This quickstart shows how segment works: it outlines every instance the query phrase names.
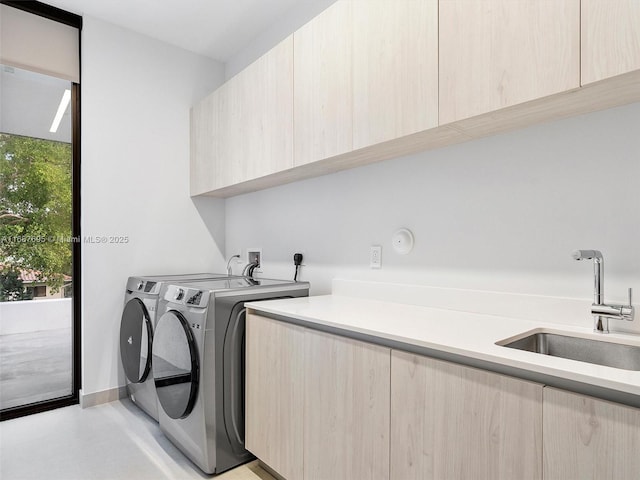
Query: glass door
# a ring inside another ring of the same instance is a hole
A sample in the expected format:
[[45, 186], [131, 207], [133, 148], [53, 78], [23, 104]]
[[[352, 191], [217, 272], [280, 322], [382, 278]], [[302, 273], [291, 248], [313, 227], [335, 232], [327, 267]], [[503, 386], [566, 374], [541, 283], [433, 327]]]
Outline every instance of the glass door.
[[77, 401], [77, 378], [74, 374], [75, 337], [74, 320], [74, 244], [78, 240], [73, 236], [74, 208], [74, 154], [72, 128], [72, 92], [76, 87], [69, 81], [0, 64], [0, 101], [2, 106], [0, 116], [0, 412], [4, 420], [25, 412], [42, 410], [53, 403]]

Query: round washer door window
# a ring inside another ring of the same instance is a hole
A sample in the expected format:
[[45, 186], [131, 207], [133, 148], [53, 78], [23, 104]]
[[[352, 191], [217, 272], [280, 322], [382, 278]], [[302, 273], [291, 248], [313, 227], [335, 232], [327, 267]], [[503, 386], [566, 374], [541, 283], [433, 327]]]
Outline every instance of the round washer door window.
[[149, 374], [151, 367], [151, 357], [152, 327], [149, 314], [143, 302], [139, 298], [134, 298], [125, 305], [121, 320], [120, 337], [120, 352], [123, 365], [127, 378], [134, 383], [139, 383], [144, 382]]
[[168, 416], [175, 419], [187, 417], [195, 404], [198, 388], [199, 370], [197, 348], [193, 334], [183, 315], [178, 311], [170, 310], [161, 317], [157, 323], [153, 346], [153, 376], [159, 402]]

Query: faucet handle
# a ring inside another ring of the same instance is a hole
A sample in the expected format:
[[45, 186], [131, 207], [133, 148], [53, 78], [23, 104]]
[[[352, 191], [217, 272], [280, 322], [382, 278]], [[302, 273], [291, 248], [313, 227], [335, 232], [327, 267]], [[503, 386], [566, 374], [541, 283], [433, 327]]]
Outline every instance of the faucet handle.
[[621, 309], [621, 315], [622, 319], [629, 321], [633, 321], [634, 317], [634, 308], [632, 302], [632, 290], [631, 286], [628, 290], [628, 292], [629, 302], [627, 306], [622, 306]]

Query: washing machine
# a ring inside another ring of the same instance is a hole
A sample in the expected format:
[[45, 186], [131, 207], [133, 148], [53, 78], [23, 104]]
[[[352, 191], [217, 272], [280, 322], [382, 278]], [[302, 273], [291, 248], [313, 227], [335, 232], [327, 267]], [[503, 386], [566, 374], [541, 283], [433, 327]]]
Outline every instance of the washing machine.
[[128, 278], [125, 294], [124, 308], [121, 320], [120, 337], [120, 354], [123, 367], [125, 372], [127, 385], [127, 392], [132, 402], [158, 422], [158, 411], [157, 398], [153, 381], [151, 377], [151, 347], [156, 318], [156, 313], [161, 287], [166, 282], [199, 281], [209, 279], [227, 277], [227, 274], [203, 273], [157, 276], [133, 276]]
[[159, 403], [159, 423], [161, 431], [189, 458], [207, 474], [220, 473], [254, 458], [244, 447], [244, 390], [245, 302], [270, 299], [308, 296], [309, 283], [242, 277], [186, 284], [167, 284], [163, 287], [158, 309], [158, 318], [152, 350], [153, 365], [152, 370]]

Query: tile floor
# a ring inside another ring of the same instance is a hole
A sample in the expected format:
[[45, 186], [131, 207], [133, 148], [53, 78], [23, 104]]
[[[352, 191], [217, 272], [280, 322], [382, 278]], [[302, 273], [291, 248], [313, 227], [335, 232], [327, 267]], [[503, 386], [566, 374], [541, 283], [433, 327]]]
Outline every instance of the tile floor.
[[224, 480], [274, 480], [256, 461], [214, 477], [205, 475], [164, 437], [156, 423], [127, 399], [85, 409], [75, 406], [6, 421], [0, 423], [0, 480], [130, 480], [183, 480], [209, 478]]

